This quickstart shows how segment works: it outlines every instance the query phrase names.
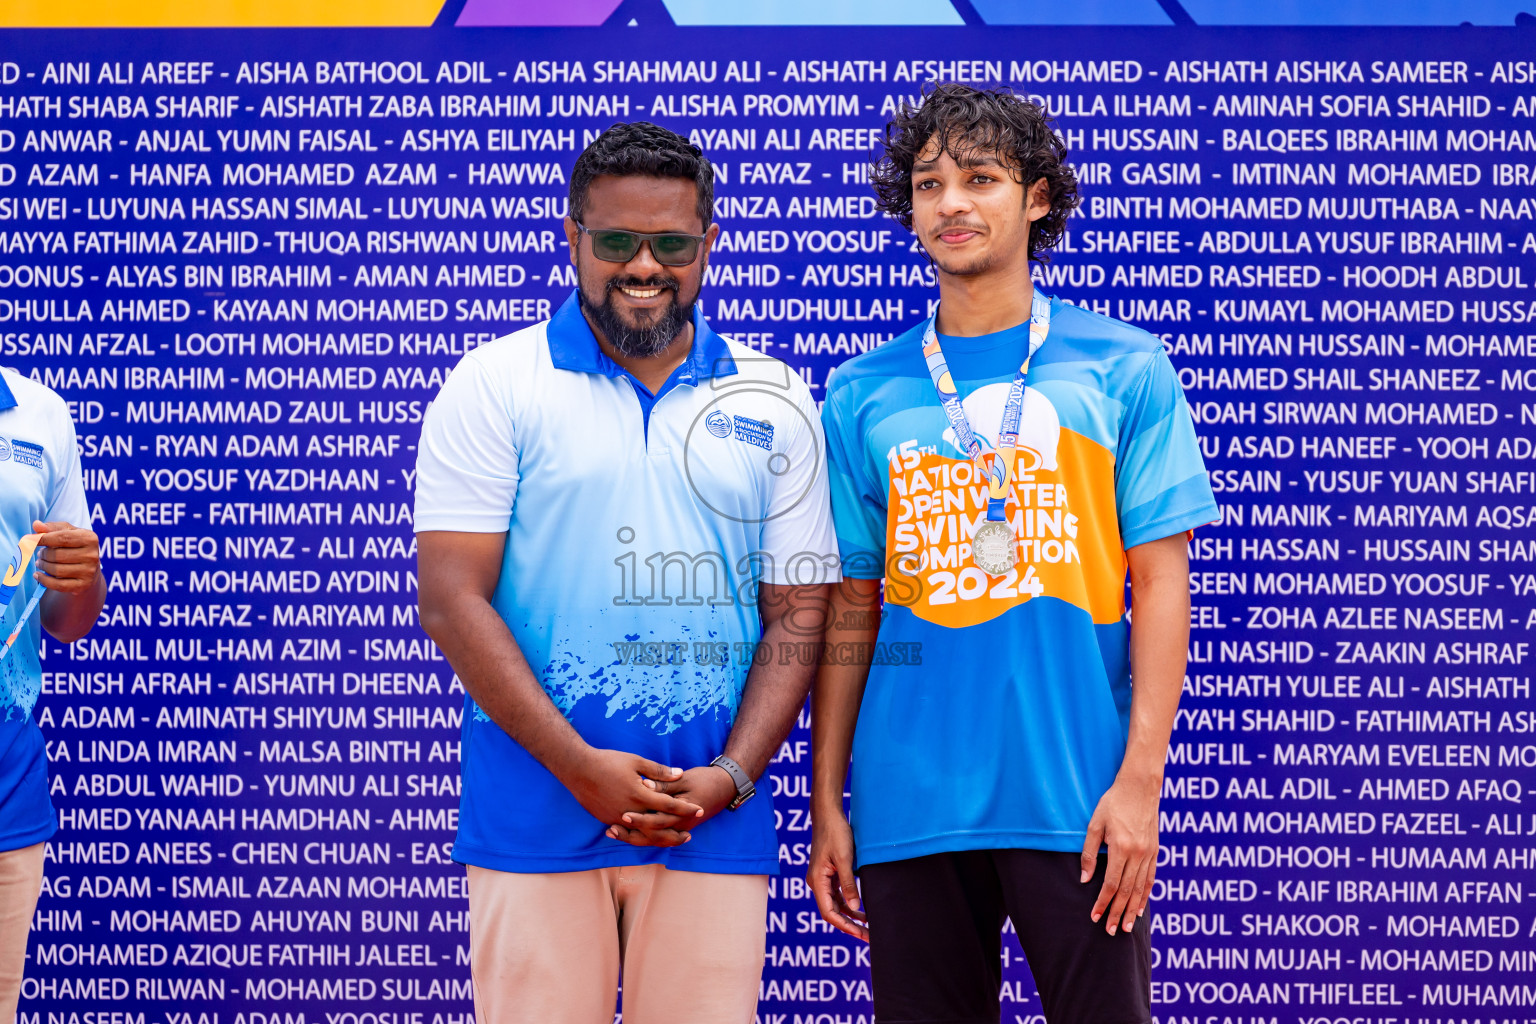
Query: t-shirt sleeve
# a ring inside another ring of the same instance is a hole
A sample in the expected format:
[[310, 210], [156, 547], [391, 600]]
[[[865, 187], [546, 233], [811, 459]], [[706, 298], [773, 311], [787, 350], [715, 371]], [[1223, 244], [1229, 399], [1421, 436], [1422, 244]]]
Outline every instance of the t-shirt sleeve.
[[62, 425], [57, 432], [61, 448], [54, 454], [57, 459], [55, 476], [52, 482], [49, 505], [41, 519], [46, 522], [66, 522], [76, 527], [88, 529], [92, 527], [91, 512], [84, 488], [76, 431], [73, 423], [66, 411], [61, 413]]
[[415, 531], [446, 531], [473, 533], [502, 533], [508, 530], [519, 483], [519, 463], [511, 395], [499, 385], [493, 372], [476, 353], [469, 354], [451, 373], [425, 416], [418, 450], [415, 498]]
[[865, 456], [864, 443], [849, 405], [850, 392], [844, 387], [833, 391], [833, 379], [828, 380], [828, 397], [823, 406], [822, 418], [827, 440], [828, 470], [832, 514], [844, 577], [879, 580], [885, 576], [885, 495], [867, 469], [869, 461]]
[[841, 577], [838, 567], [838, 549], [831, 516], [822, 427], [808, 390], [801, 387], [796, 397], [801, 416], [796, 418], [797, 429], [787, 434], [787, 445], [774, 456], [784, 455], [783, 472], [774, 476], [766, 519], [761, 532], [762, 551], [768, 556], [761, 581], [781, 585], [805, 585], [837, 582]]
[[1122, 420], [1116, 469], [1116, 501], [1122, 545], [1127, 548], [1182, 533], [1220, 518], [1186, 402], [1172, 365], [1163, 350], [1156, 349], [1133, 389]]

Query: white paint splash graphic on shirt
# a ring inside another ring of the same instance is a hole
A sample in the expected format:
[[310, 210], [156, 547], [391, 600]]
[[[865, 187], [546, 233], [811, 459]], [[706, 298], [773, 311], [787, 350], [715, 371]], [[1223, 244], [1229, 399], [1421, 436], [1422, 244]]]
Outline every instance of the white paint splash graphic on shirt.
[[[553, 654], [541, 674], [544, 687], [558, 708], [569, 717], [577, 704], [591, 698], [605, 698], [605, 716], [647, 723], [658, 735], [670, 734], [695, 719], [722, 709], [734, 714], [745, 674], [737, 664], [737, 650], [730, 648], [724, 665], [702, 664], [696, 657], [695, 638], [701, 643], [718, 643], [721, 635], [712, 631], [703, 636], [681, 628], [665, 634], [652, 631], [645, 635], [630, 633], [603, 646], [564, 644], [565, 651]], [[647, 656], [646, 644], [681, 644], [674, 664], [641, 664]]]
[[[38, 698], [40, 690], [40, 680], [22, 668], [22, 659], [15, 650], [4, 661], [0, 661], [0, 708], [4, 709], [4, 720], [8, 721], [14, 718], [25, 719], [30, 713]], [[14, 627], [6, 625], [1, 627], [0, 640]], [[17, 644], [24, 642], [19, 638]]]

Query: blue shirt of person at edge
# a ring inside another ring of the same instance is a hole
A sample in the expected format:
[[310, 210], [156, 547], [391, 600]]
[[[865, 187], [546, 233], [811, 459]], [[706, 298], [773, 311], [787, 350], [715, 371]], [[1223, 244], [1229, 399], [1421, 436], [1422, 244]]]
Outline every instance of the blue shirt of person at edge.
[[[10, 369], [0, 368], [0, 585], [0, 616], [0, 643], [10, 636], [40, 585], [33, 579], [33, 564], [18, 572], [20, 540], [33, 532], [33, 521], [64, 522], [89, 528], [91, 517], [84, 490], [74, 427], [65, 403], [56, 393]], [[32, 712], [41, 689], [40, 616], [33, 613], [0, 666], [0, 852], [25, 848], [49, 839], [56, 831], [56, 819], [49, 796], [44, 742]]]

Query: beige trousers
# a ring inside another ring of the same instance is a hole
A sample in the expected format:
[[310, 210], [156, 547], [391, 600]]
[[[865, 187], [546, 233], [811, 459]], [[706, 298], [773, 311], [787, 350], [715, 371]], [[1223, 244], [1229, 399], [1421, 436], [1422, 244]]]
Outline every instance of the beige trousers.
[[44, 870], [44, 844], [39, 843], [32, 846], [0, 853], [0, 1024], [11, 1024], [15, 1019], [23, 975], [30, 924], [40, 893]]
[[562, 873], [510, 873], [469, 866], [468, 874], [471, 921], [471, 956], [478, 1024], [613, 1024], [621, 974], [624, 1024], [752, 1024], [765, 952], [767, 876], [672, 871], [657, 864]]

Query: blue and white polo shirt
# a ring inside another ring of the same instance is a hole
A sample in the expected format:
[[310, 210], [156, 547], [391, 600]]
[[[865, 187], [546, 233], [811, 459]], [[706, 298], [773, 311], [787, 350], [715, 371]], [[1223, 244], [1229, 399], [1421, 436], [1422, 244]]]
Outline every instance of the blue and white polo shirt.
[[[19, 561], [18, 540], [32, 531], [33, 521], [64, 521], [88, 529], [92, 520], [84, 491], [74, 427], [65, 402], [53, 391], [11, 370], [0, 367], [0, 584]], [[6, 659], [0, 662], [0, 852], [31, 846], [52, 836], [57, 826], [47, 790], [47, 771], [43, 738], [31, 714], [42, 684], [38, 650], [41, 637], [40, 617], [34, 614]], [[29, 566], [9, 600], [0, 605], [0, 642], [11, 634], [19, 617], [38, 588]]]
[[[452, 373], [428, 412], [418, 453], [415, 529], [508, 534], [504, 560], [493, 602], [549, 696], [588, 742], [685, 768], [706, 764], [724, 751], [760, 632], [756, 584], [816, 584], [839, 579], [820, 421], [808, 388], [784, 363], [719, 337], [696, 311], [692, 352], [655, 395], [602, 352], [573, 295], [551, 319], [470, 352]], [[767, 794], [698, 826], [689, 845], [670, 849], [640, 848], [612, 840], [550, 773], [466, 699], [460, 826], [453, 855], [462, 862], [504, 871], [555, 872], [644, 863], [715, 873], [773, 873], [778, 869], [774, 817]]]

